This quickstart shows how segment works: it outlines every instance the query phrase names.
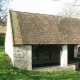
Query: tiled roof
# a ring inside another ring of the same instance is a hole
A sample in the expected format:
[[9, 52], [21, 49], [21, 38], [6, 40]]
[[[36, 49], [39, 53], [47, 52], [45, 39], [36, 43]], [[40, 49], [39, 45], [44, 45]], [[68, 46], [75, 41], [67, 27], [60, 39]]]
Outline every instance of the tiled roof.
[[0, 34], [5, 34], [6, 28], [5, 26], [1, 26], [0, 24]]
[[24, 12], [10, 11], [11, 22], [12, 26], [13, 35], [14, 45], [23, 44], [80, 44], [80, 19], [74, 18], [64, 18], [57, 16], [42, 14], [30, 13]]

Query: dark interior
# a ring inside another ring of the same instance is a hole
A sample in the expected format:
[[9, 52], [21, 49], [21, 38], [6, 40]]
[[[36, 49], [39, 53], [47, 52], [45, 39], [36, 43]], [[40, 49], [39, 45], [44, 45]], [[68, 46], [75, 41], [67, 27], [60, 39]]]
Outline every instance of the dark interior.
[[[33, 45], [32, 48], [32, 67], [35, 68], [33, 67], [38, 67], [51, 66], [60, 65], [60, 50], [62, 50], [61, 47], [61, 45]], [[68, 64], [75, 62], [74, 61], [74, 45], [68, 45]]]
[[58, 65], [60, 64], [60, 60], [59, 62], [60, 58], [60, 48], [56, 45], [33, 45], [32, 50], [32, 61], [33, 67], [40, 67], [45, 66]]

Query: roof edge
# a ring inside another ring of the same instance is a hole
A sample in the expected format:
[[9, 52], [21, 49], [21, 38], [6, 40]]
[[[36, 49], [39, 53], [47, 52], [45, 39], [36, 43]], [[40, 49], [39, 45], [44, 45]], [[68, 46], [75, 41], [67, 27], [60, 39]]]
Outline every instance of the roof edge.
[[12, 38], [13, 42], [12, 40], [14, 46], [15, 44], [14, 40], [14, 36], [13, 33], [14, 35], [13, 30], [12, 25], [13, 27], [12, 23], [11, 12], [11, 10], [8, 10], [9, 19], [10, 19], [11, 31]]

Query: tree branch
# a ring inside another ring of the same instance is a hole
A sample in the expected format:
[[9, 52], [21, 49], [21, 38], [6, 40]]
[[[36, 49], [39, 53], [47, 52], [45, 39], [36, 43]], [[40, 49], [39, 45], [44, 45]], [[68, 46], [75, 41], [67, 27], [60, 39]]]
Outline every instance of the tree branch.
[[0, 0], [1, 3], [2, 0]]

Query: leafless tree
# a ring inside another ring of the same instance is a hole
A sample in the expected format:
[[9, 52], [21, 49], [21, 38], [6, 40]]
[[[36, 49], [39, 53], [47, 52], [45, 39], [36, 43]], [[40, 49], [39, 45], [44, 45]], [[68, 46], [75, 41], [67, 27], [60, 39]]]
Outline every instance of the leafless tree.
[[4, 25], [6, 21], [7, 12], [9, 3], [11, 3], [9, 2], [13, 0], [0, 0], [0, 25]]
[[62, 11], [58, 14], [64, 17], [75, 17], [80, 18], [80, 12], [79, 8], [80, 6], [76, 6], [72, 3], [65, 3], [65, 6], [63, 6]]

